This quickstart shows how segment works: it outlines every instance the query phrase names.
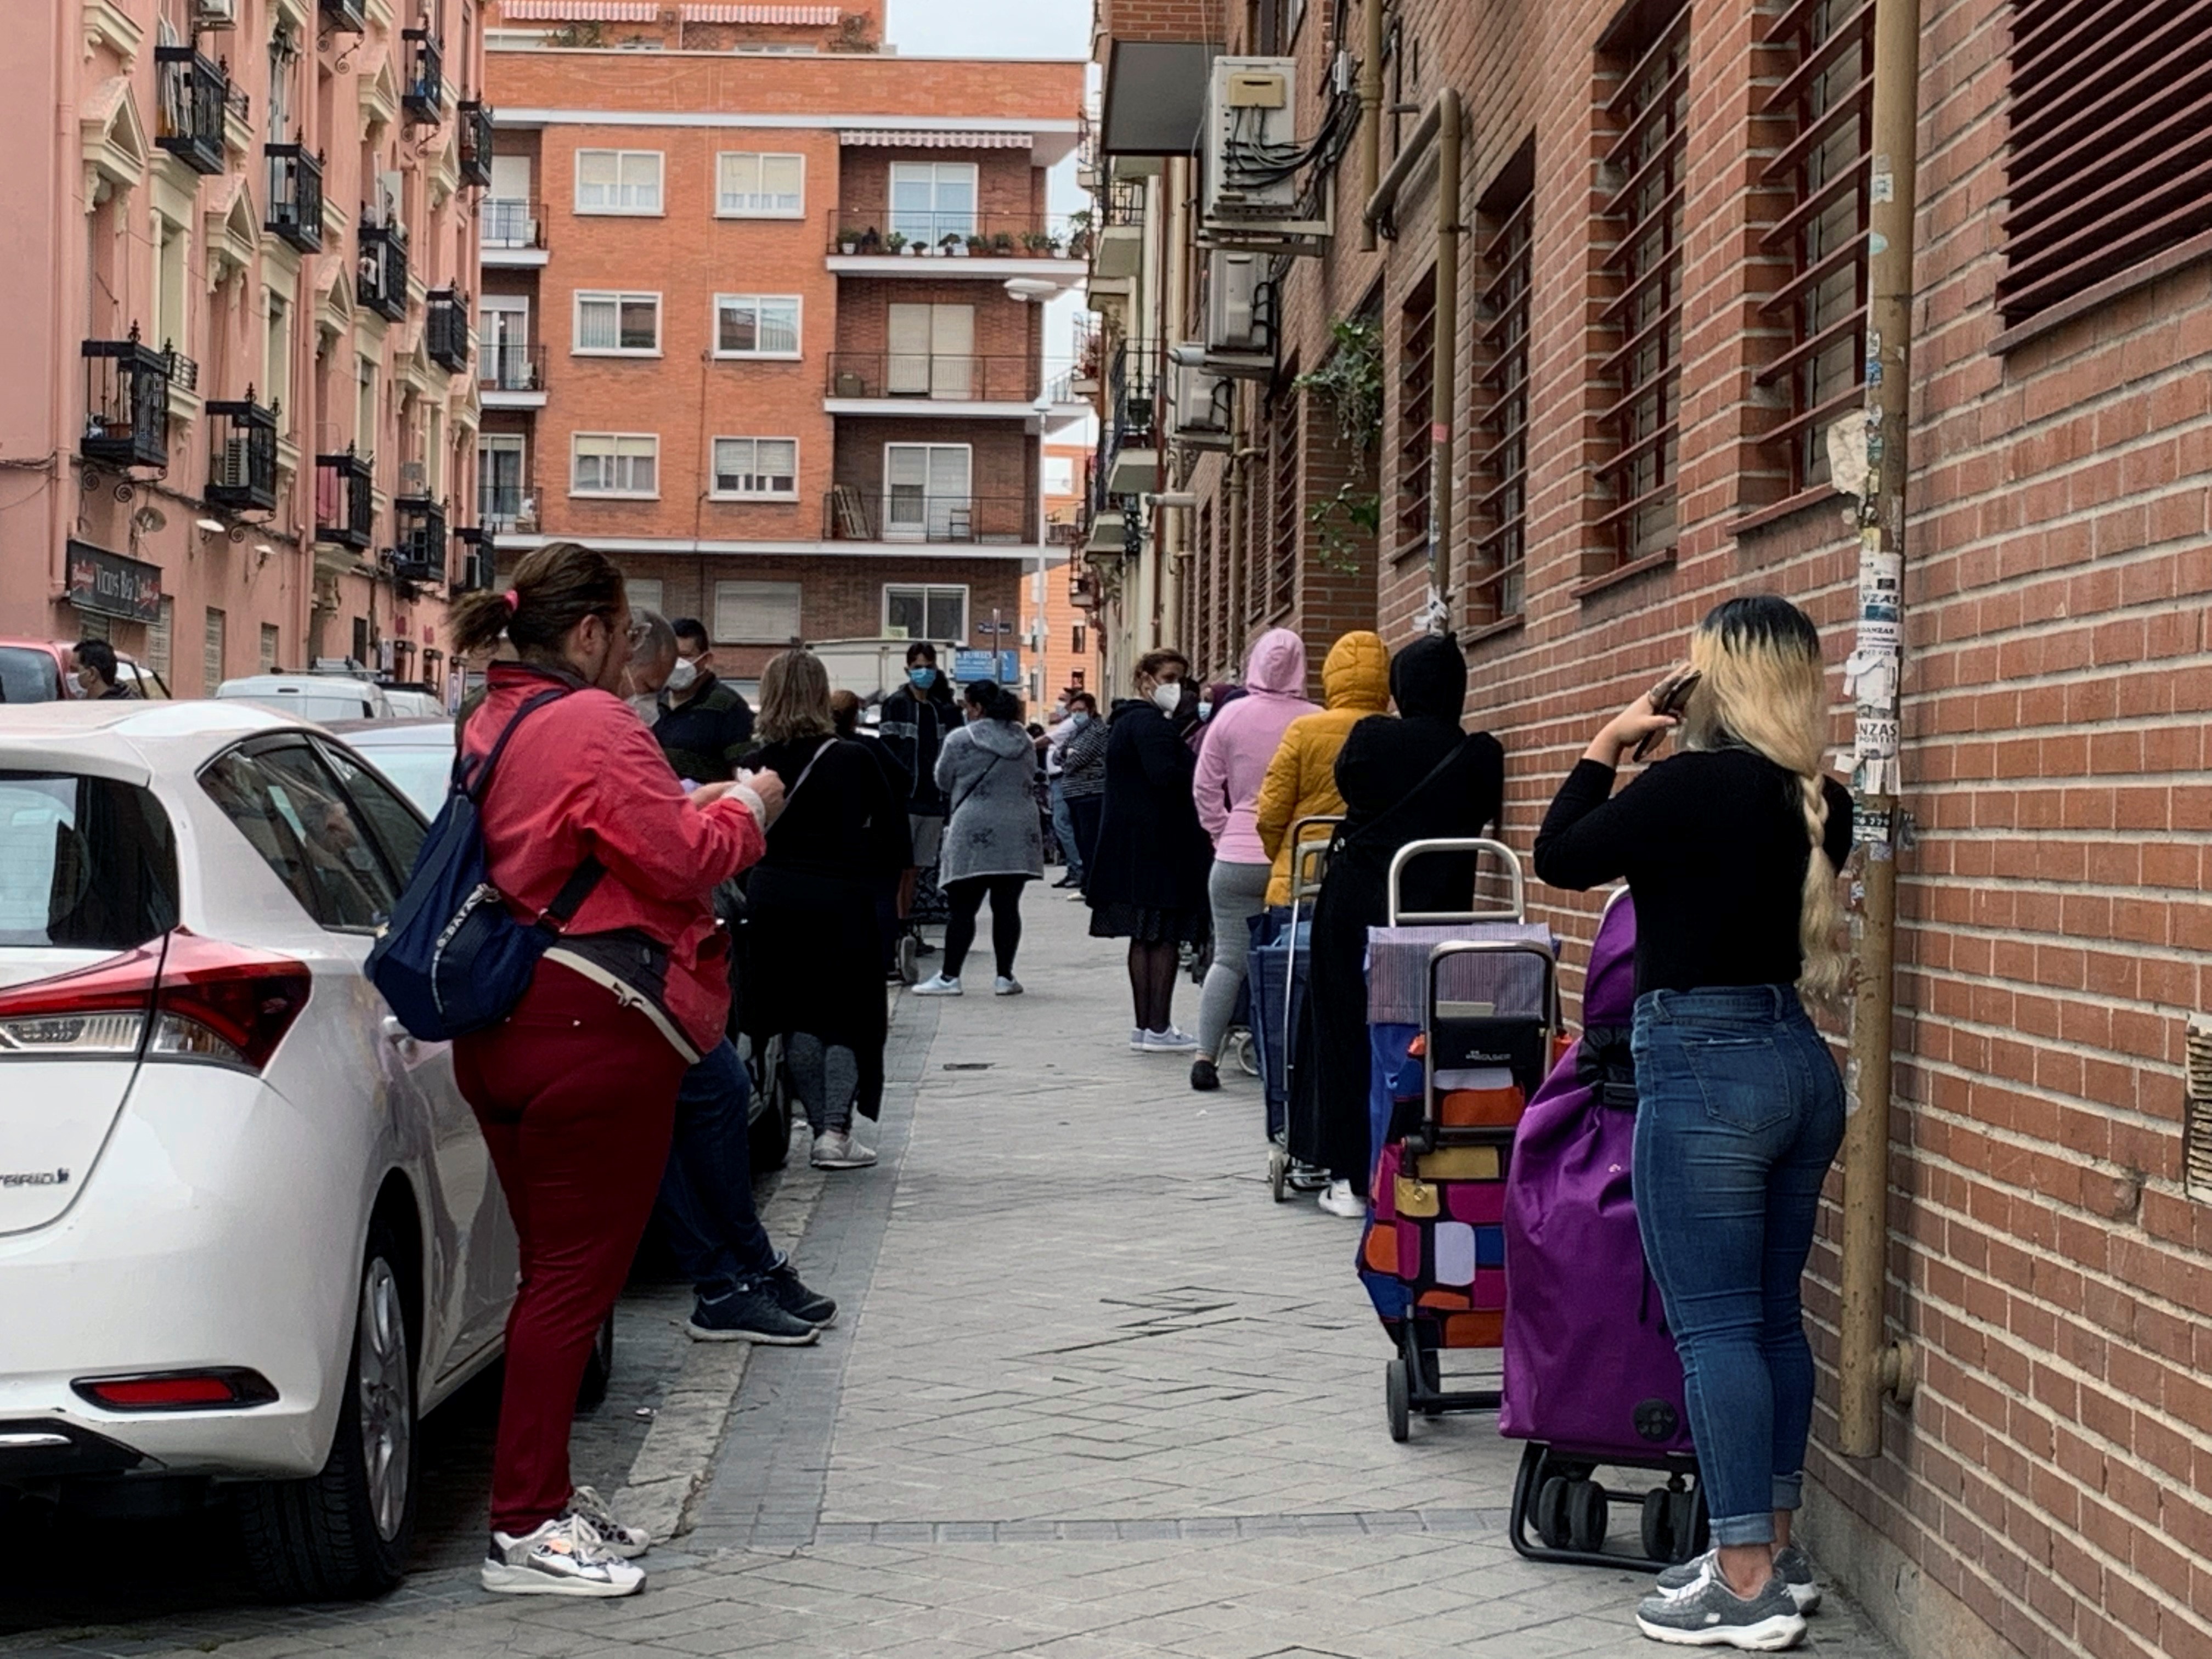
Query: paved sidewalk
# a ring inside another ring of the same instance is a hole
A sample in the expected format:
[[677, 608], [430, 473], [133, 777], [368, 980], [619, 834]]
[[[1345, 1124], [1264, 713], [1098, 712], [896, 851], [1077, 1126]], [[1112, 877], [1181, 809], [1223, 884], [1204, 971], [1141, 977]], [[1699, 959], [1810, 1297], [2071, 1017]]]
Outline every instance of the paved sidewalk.
[[[848, 1311], [818, 1348], [756, 1352], [743, 1370], [718, 1465], [684, 1510], [689, 1534], [653, 1553], [648, 1594], [628, 1603], [516, 1602], [483, 1596], [468, 1574], [428, 1574], [376, 1608], [237, 1611], [174, 1626], [0, 1646], [0, 1654], [394, 1654], [899, 1656], [899, 1659], [1257, 1659], [1271, 1655], [1370, 1659], [1650, 1656], [1630, 1617], [1649, 1571], [1539, 1567], [1512, 1554], [1503, 1526], [1517, 1453], [1484, 1413], [1418, 1425], [1407, 1445], [1389, 1441], [1381, 1398], [1386, 1346], [1350, 1268], [1358, 1226], [1267, 1195], [1257, 1085], [1237, 1076], [1216, 1095], [1191, 1093], [1181, 1060], [1126, 1049], [1126, 982], [1118, 947], [1084, 938], [1081, 907], [1033, 887], [1020, 972], [1030, 994], [900, 1003], [880, 1167], [824, 1181], [798, 1261]], [[1812, 1649], [1833, 1659], [1884, 1659], [1888, 1653], [1834, 1600], [1813, 1622]], [[1632, 1548], [1635, 1516], [1615, 1513], [1615, 1547]]]

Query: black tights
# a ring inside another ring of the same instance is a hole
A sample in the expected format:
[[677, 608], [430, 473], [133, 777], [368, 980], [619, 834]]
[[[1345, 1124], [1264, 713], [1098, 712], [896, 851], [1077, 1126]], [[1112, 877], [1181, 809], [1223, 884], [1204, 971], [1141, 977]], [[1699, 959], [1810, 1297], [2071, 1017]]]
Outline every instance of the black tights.
[[991, 902], [993, 945], [998, 977], [1011, 978], [1021, 936], [1020, 899], [1027, 878], [1021, 876], [972, 877], [948, 883], [944, 889], [950, 908], [944, 948], [942, 971], [947, 978], [957, 978], [975, 938], [977, 918], [987, 892]]
[[1173, 939], [1149, 943], [1131, 939], [1127, 960], [1135, 1021], [1139, 1029], [1158, 1031], [1170, 1029], [1175, 980], [1179, 966], [1179, 945]]

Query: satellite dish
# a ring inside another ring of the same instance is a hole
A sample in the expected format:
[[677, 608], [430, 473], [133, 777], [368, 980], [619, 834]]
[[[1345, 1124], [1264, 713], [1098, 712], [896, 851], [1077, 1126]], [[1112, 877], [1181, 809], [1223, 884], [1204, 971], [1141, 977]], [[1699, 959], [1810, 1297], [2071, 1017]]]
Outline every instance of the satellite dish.
[[149, 505], [140, 508], [133, 514], [132, 523], [141, 534], [156, 533], [166, 528], [167, 522], [166, 515], [157, 508]]

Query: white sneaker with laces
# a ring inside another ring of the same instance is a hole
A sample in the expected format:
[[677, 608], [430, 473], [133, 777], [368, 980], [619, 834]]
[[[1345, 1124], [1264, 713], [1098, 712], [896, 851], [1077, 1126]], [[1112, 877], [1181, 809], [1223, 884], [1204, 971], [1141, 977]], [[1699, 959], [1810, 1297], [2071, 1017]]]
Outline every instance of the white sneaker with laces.
[[994, 994], [1000, 996], [1018, 996], [1024, 994], [1024, 988], [1018, 980], [1009, 975], [1001, 975], [995, 978], [994, 985]]
[[1146, 1030], [1142, 1035], [1142, 1051], [1147, 1053], [1192, 1053], [1198, 1048], [1197, 1038], [1170, 1025], [1164, 1030]]
[[913, 987], [909, 994], [921, 996], [959, 996], [963, 994], [961, 981], [957, 977], [949, 977], [941, 972]]
[[828, 1170], [844, 1170], [866, 1167], [877, 1162], [876, 1152], [854, 1144], [848, 1132], [827, 1131], [815, 1138], [810, 1161], [814, 1168]]
[[1367, 1205], [1352, 1190], [1348, 1180], [1334, 1180], [1318, 1195], [1317, 1205], [1324, 1212], [1348, 1218], [1364, 1218]]
[[604, 1598], [632, 1595], [644, 1586], [644, 1571], [611, 1552], [588, 1519], [574, 1514], [547, 1521], [530, 1533], [519, 1537], [495, 1531], [479, 1575], [483, 1589], [495, 1593]]
[[608, 1503], [590, 1486], [579, 1486], [573, 1491], [566, 1515], [586, 1521], [607, 1550], [620, 1558], [633, 1559], [647, 1553], [651, 1545], [650, 1534], [643, 1529], [629, 1526], [620, 1521]]

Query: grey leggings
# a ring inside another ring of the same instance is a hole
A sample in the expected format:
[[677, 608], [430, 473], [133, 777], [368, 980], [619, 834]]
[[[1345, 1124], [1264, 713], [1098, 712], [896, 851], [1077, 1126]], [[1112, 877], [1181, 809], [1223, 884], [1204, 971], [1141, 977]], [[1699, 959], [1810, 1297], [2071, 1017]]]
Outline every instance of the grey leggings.
[[1217, 1059], [1234, 1013], [1239, 989], [1246, 981], [1250, 919], [1263, 912], [1272, 868], [1268, 863], [1232, 863], [1216, 860], [1208, 879], [1212, 921], [1212, 959], [1202, 988], [1198, 1037], [1200, 1057]]
[[842, 1045], [827, 1044], [812, 1034], [793, 1032], [787, 1036], [787, 1056], [793, 1091], [799, 1096], [812, 1133], [818, 1135], [827, 1131], [848, 1132], [860, 1080], [859, 1060], [854, 1050]]

